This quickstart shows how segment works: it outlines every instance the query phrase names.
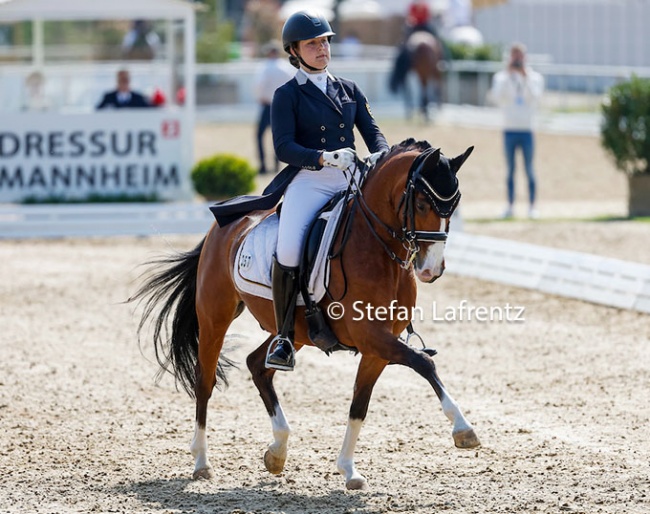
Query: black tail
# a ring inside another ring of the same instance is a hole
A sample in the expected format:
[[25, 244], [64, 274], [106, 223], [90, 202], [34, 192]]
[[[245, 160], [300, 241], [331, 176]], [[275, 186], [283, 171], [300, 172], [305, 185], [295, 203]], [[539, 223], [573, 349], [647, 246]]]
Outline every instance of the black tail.
[[[179, 382], [188, 394], [193, 398], [196, 379], [196, 367], [198, 355], [198, 346], [199, 326], [195, 307], [196, 281], [199, 258], [205, 241], [205, 237], [193, 250], [148, 262], [152, 269], [156, 266], [165, 266], [162, 270], [154, 273], [128, 301], [144, 302], [144, 309], [138, 328], [139, 342], [142, 331], [149, 322], [153, 325], [153, 340], [156, 358], [161, 367], [156, 377], [158, 381], [165, 371], [175, 376], [177, 387]], [[227, 387], [226, 367], [233, 366], [233, 362], [221, 355], [217, 371], [217, 385], [222, 384]], [[171, 331], [168, 325], [171, 318]]]

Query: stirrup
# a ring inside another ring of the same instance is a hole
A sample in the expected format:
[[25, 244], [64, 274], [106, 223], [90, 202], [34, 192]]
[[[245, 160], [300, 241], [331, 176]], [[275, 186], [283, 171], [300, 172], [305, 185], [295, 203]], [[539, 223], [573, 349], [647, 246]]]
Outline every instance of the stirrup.
[[405, 344], [410, 346], [410, 339], [415, 338], [420, 341], [422, 346], [421, 351], [422, 351], [432, 357], [438, 354], [437, 350], [432, 348], [426, 347], [422, 337], [418, 333], [413, 330], [408, 332], [405, 342], [400, 336], [400, 340]]
[[[426, 347], [423, 338], [413, 328], [411, 323], [407, 328], [407, 336], [405, 340], [401, 336], [398, 338], [400, 342], [410, 347], [414, 347], [410, 343], [411, 338], [415, 338], [421, 343], [422, 347], [420, 350], [425, 353], [431, 357], [437, 355], [437, 350], [432, 348]], [[393, 362], [389, 362], [389, 365], [396, 364]]]
[[[265, 364], [265, 368], [270, 369], [274, 369], [284, 371], [293, 371], [295, 364], [295, 352], [293, 344], [289, 338], [281, 335], [276, 335], [269, 344], [267, 350]], [[290, 351], [289, 357], [284, 361], [278, 359], [274, 362], [273, 360], [275, 351], [279, 349], [284, 342], [288, 344]]]

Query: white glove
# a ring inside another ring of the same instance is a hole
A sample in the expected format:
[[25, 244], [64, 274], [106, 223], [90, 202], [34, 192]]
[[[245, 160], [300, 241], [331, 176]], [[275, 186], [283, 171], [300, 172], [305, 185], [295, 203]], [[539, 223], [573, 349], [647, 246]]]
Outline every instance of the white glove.
[[385, 155], [386, 151], [380, 151], [370, 154], [366, 159], [366, 163], [367, 161], [370, 165], [374, 167], [380, 158]]
[[345, 170], [348, 168], [354, 163], [356, 155], [354, 151], [350, 148], [345, 148], [329, 152], [323, 152], [322, 156], [324, 165], [339, 168], [337, 169]]

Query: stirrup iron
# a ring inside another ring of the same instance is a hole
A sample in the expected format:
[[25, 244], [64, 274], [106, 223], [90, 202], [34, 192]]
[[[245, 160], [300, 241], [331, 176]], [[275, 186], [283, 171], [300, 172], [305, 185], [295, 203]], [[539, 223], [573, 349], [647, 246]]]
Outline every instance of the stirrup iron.
[[[273, 369], [283, 371], [293, 371], [295, 366], [295, 350], [292, 342], [289, 337], [286, 337], [281, 335], [277, 335], [272, 339], [267, 348], [265, 363], [265, 369]], [[288, 359], [284, 363], [280, 361], [273, 362], [270, 358], [272, 358], [275, 351], [280, 348], [281, 344], [286, 349], [287, 345], [290, 351]]]
[[411, 338], [415, 338], [415, 339], [419, 340], [422, 347], [421, 351], [422, 351], [432, 357], [438, 353], [436, 349], [426, 347], [423, 338], [414, 329], [411, 322], [407, 327], [407, 336], [405, 341], [400, 336], [400, 340], [406, 345], [411, 346], [410, 342]]

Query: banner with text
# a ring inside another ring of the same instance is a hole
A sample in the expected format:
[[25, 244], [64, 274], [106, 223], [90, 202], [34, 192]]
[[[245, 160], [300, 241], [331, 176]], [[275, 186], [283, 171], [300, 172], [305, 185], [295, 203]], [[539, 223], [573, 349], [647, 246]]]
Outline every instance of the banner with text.
[[192, 164], [192, 131], [184, 123], [182, 111], [144, 110], [101, 112], [85, 114], [28, 113], [3, 115], [0, 125], [0, 202], [18, 202], [30, 199], [86, 199], [92, 196], [104, 197], [117, 196], [133, 197], [145, 195], [167, 200], [187, 200], [191, 195], [190, 172]]

